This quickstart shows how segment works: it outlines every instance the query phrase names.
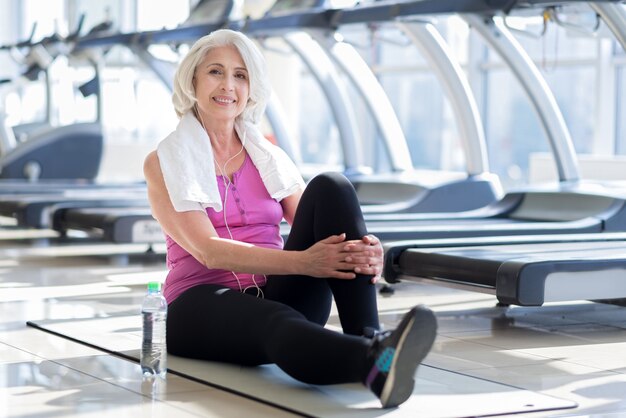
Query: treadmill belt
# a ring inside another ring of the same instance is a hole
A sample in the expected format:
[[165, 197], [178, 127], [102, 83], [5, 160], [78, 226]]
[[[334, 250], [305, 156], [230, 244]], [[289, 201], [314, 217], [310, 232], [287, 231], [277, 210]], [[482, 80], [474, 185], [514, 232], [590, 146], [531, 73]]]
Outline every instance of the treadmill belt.
[[505, 245], [489, 245], [474, 247], [429, 248], [408, 248], [399, 255], [397, 268], [402, 276], [437, 280], [463, 287], [474, 287], [478, 290], [491, 290], [501, 303], [531, 306], [540, 306], [543, 302], [588, 299], [609, 299], [626, 297], [626, 240], [609, 241], [533, 243]]
[[594, 233], [602, 231], [603, 225], [600, 219], [590, 217], [585, 219], [570, 221], [532, 221], [504, 218], [445, 220], [393, 221], [366, 221], [368, 231], [384, 241], [414, 239], [437, 239], [490, 236], [519, 235]]

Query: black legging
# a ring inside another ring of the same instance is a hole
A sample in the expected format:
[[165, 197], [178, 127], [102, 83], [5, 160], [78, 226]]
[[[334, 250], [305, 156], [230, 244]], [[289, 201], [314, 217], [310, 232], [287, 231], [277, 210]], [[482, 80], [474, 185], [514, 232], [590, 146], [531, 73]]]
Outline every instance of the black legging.
[[[361, 381], [365, 375], [365, 363], [369, 341], [361, 336], [367, 329], [379, 329], [375, 286], [370, 283], [371, 275], [358, 275], [354, 280], [323, 279], [306, 276], [275, 276], [268, 277], [264, 300], [216, 285], [199, 285], [186, 291], [170, 304], [167, 321], [167, 337], [168, 351], [173, 355], [253, 366], [261, 364], [274, 363], [293, 377], [304, 382], [316, 384], [333, 384]], [[285, 245], [285, 250], [304, 250], [323, 238], [345, 232], [348, 239], [359, 239], [367, 233], [354, 188], [344, 176], [335, 172], [317, 176], [309, 182], [300, 201], [289, 237]], [[323, 328], [329, 316], [333, 295], [344, 334]]]

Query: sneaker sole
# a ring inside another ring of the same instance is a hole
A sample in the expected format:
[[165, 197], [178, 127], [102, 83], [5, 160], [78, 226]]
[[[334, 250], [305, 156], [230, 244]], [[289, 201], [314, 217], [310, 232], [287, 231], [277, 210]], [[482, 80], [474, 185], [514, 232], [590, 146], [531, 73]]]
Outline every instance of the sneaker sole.
[[437, 324], [435, 316], [431, 310], [421, 307], [411, 309], [411, 314], [405, 316], [404, 321], [410, 322], [406, 325], [396, 348], [397, 355], [393, 359], [390, 372], [380, 397], [383, 409], [397, 406], [406, 401], [412, 394], [415, 382], [414, 376], [418, 366], [430, 351], [436, 336]]

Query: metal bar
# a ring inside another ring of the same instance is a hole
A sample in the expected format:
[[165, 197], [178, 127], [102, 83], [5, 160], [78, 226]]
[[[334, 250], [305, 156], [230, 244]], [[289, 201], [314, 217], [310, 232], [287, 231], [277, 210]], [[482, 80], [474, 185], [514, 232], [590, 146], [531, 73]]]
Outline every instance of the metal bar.
[[325, 50], [328, 54], [347, 76], [362, 98], [378, 128], [389, 156], [392, 170], [396, 172], [408, 171], [413, 169], [410, 153], [402, 127], [387, 95], [372, 71], [353, 46], [345, 42], [338, 42], [323, 32], [315, 30], [308, 31]]
[[279, 147], [284, 150], [291, 159], [298, 165], [302, 163], [302, 158], [298, 148], [294, 142], [285, 125], [286, 116], [284, 114], [282, 106], [274, 93], [273, 93], [268, 101], [265, 114], [272, 129]]
[[448, 95], [457, 118], [461, 139], [465, 154], [468, 175], [477, 175], [489, 171], [486, 143], [482, 121], [475, 99], [464, 72], [458, 63], [452, 60], [452, 55], [447, 46], [446, 42], [433, 25], [429, 23], [421, 22], [400, 21], [396, 24], [410, 37], [413, 42], [428, 59]]
[[580, 177], [576, 155], [570, 134], [558, 105], [550, 89], [534, 63], [508, 30], [502, 23], [498, 24], [493, 17], [463, 14], [462, 16], [496, 51], [509, 66], [515, 76], [521, 84], [531, 101], [548, 137], [555, 161], [558, 175], [560, 181], [578, 181]]
[[618, 40], [625, 51], [626, 49], [626, 10], [622, 4], [605, 3], [589, 2], [589, 6], [597, 13], [598, 13]]
[[358, 146], [359, 142], [357, 137], [359, 129], [354, 114], [350, 105], [350, 101], [347, 93], [332, 62], [320, 45], [303, 31], [285, 34], [283, 38], [302, 60], [317, 80], [325, 95], [335, 117], [335, 121], [340, 134], [344, 157], [345, 169], [348, 174], [360, 172], [363, 160], [361, 151]]

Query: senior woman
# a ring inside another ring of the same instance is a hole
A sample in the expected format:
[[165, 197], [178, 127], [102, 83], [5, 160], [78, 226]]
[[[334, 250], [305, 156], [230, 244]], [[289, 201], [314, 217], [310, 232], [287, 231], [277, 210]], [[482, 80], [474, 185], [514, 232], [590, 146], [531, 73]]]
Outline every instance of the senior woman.
[[[351, 183], [338, 172], [318, 175], [305, 186], [297, 168], [283, 151], [265, 139], [257, 126], [271, 91], [263, 56], [251, 39], [236, 31], [218, 30], [196, 41], [176, 71], [173, 104], [180, 121], [176, 129], [145, 158], [144, 170], [152, 212], [166, 233], [168, 274], [163, 290], [168, 303], [167, 334], [168, 352], [179, 356], [251, 366], [273, 363], [298, 380], [312, 384], [364, 383], [379, 397], [383, 407], [397, 406], [411, 396], [415, 370], [431, 348], [436, 332], [436, 319], [429, 309], [419, 306], [408, 311], [394, 332], [379, 332], [375, 285], [382, 269], [383, 248], [377, 238], [367, 233], [357, 198]], [[325, 329], [334, 297], [343, 333]], [[284, 247], [279, 226], [283, 218], [292, 226]]]

